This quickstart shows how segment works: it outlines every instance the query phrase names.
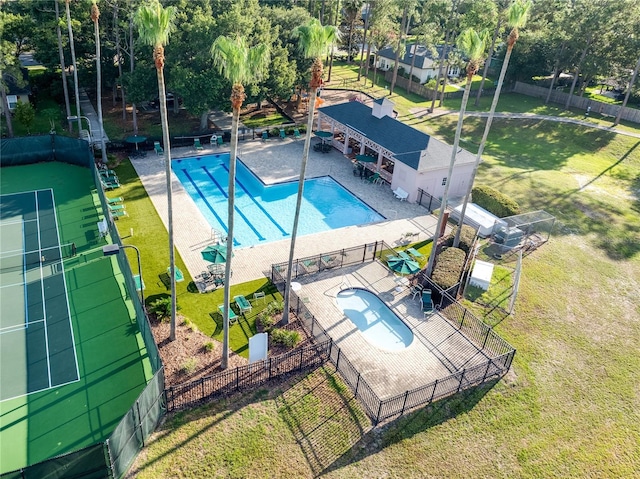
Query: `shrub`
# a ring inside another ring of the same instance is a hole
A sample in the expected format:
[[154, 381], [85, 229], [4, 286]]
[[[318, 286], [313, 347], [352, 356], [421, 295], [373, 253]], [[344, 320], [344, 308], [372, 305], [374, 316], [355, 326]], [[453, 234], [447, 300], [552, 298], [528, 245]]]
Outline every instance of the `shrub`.
[[271, 301], [267, 306], [264, 311], [267, 315], [274, 315], [281, 314], [284, 310], [284, 302], [282, 301]]
[[300, 336], [298, 331], [293, 331], [282, 329], [274, 329], [271, 333], [271, 339], [274, 344], [279, 344], [289, 348], [292, 348], [296, 346], [300, 340]]
[[450, 247], [450, 248], [445, 249], [437, 256], [435, 265], [433, 270], [432, 279], [438, 286], [445, 290], [457, 284], [461, 276], [465, 261], [466, 255], [462, 249]]
[[185, 374], [190, 374], [194, 372], [197, 368], [198, 363], [196, 358], [189, 358], [183, 363], [181, 367], [181, 371]]
[[497, 216], [501, 218], [518, 214], [520, 210], [519, 205], [513, 200], [499, 191], [491, 187], [484, 185], [473, 187], [472, 193], [473, 201], [478, 205]]
[[266, 311], [262, 311], [264, 312], [259, 313], [257, 317], [257, 321], [261, 327], [264, 332], [270, 332], [273, 328], [276, 322], [275, 317], [266, 313]]
[[214, 343], [210, 341], [206, 343], [205, 343], [203, 347], [205, 351], [210, 352], [214, 350]]
[[[460, 241], [458, 247], [464, 251], [468, 255], [473, 245], [475, 237], [475, 229], [468, 225], [462, 225], [462, 228], [460, 236]], [[449, 235], [445, 240], [444, 245], [449, 246], [453, 245], [457, 229], [456, 227]]]
[[[158, 299], [151, 303], [150, 302], [149, 312], [155, 314], [157, 318], [161, 321], [170, 317], [171, 315], [171, 296]], [[177, 304], [176, 308], [178, 311], [181, 307]]]

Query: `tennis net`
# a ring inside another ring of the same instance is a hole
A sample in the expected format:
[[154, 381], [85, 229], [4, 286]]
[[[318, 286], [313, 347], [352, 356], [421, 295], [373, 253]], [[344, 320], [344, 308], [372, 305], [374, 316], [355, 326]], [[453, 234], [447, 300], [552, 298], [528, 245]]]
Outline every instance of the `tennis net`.
[[42, 266], [58, 263], [63, 259], [72, 257], [76, 255], [76, 247], [75, 243], [68, 243], [59, 246], [15, 253], [0, 253], [0, 273], [7, 272], [27, 270]]

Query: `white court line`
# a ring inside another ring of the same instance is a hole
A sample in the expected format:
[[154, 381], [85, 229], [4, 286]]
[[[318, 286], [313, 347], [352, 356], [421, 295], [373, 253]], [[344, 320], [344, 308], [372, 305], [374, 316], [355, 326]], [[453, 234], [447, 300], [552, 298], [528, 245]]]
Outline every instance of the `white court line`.
[[[0, 329], [0, 335], [14, 332], [27, 329], [28, 324], [23, 324], [23, 325], [7, 327]], [[44, 317], [43, 319], [37, 320], [30, 323], [31, 324], [33, 324], [45, 321]]]

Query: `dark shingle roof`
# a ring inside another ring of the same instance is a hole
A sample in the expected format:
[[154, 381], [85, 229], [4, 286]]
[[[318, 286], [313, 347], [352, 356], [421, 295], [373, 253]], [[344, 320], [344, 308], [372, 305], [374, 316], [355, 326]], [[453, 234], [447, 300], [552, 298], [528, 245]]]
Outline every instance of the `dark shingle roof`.
[[380, 119], [373, 116], [371, 108], [359, 102], [347, 102], [321, 108], [321, 112], [345, 125], [349, 126], [364, 134], [373, 141], [395, 154], [398, 160], [417, 170], [420, 162], [420, 152], [426, 149], [431, 137], [390, 117], [386, 116]]
[[[372, 109], [361, 102], [347, 102], [320, 108], [321, 113], [353, 129], [357, 130], [371, 140], [394, 154], [394, 158], [417, 171], [446, 168], [449, 163], [452, 149], [451, 145], [432, 137], [393, 118], [386, 116], [378, 118], [372, 115]], [[460, 148], [456, 157], [456, 165], [475, 162], [475, 156], [466, 150]], [[424, 150], [424, 155], [421, 162], [421, 154]], [[375, 102], [382, 103], [382, 99]]]
[[[431, 50], [426, 48], [424, 45], [418, 45], [416, 52], [415, 68], [424, 69], [426, 60], [433, 61], [433, 56]], [[412, 61], [412, 49], [414, 44], [407, 44], [404, 57], [400, 58], [400, 62], [405, 64], [410, 65]], [[395, 52], [393, 48], [389, 47], [379, 51], [378, 55], [395, 61]], [[435, 48], [438, 54], [438, 58], [442, 57], [444, 46], [440, 45]], [[448, 48], [446, 58], [451, 50]]]

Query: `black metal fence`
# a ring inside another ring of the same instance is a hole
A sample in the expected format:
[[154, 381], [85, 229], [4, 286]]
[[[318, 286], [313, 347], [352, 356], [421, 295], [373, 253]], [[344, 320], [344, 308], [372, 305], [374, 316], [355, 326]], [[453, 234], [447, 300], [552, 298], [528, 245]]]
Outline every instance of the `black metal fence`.
[[419, 188], [418, 189], [417, 203], [426, 208], [430, 213], [440, 208], [442, 203], [440, 199], [436, 198], [423, 190]]
[[[291, 306], [300, 321], [312, 337], [331, 345], [329, 352], [329, 358], [336, 370], [348, 385], [375, 425], [392, 418], [398, 417], [413, 409], [418, 408], [504, 375], [510, 368], [516, 350], [472, 314], [449, 297], [457, 307], [448, 312], [440, 311], [440, 313], [479, 348], [494, 356], [481, 363], [430, 383], [404, 392], [392, 397], [381, 399], [367, 382], [357, 368], [332, 341], [331, 337], [309, 310], [304, 302], [293, 291]], [[466, 311], [461, 317], [456, 317], [459, 309]]]
[[189, 408], [216, 398], [231, 394], [235, 392], [252, 389], [269, 381], [282, 378], [294, 373], [310, 369], [315, 369], [328, 361], [332, 347], [331, 339], [322, 342], [303, 347], [284, 354], [261, 361], [227, 370], [183, 384], [172, 386], [165, 390], [168, 411], [174, 411]]

